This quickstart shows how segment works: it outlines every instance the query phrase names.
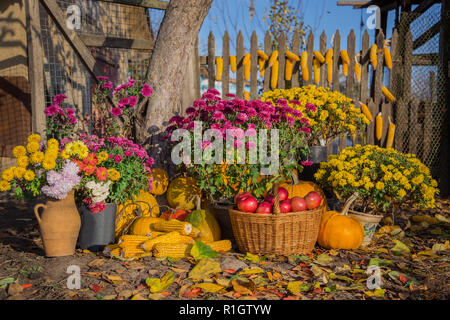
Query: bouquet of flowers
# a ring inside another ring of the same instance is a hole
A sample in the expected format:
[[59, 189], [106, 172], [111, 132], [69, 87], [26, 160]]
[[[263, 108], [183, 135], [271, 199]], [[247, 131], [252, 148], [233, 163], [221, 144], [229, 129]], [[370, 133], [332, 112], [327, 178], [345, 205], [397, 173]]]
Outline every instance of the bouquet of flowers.
[[[172, 161], [178, 153], [178, 144], [180, 135], [188, 137], [187, 149], [184, 155], [189, 161], [185, 162], [188, 171], [199, 183], [199, 187], [215, 202], [227, 202], [238, 193], [244, 191], [250, 191], [257, 196], [261, 195], [275, 183], [281, 181], [283, 176], [290, 177], [293, 169], [298, 169], [300, 173], [304, 166], [296, 161], [308, 151], [307, 140], [310, 130], [307, 121], [300, 112], [281, 102], [276, 108], [271, 102], [263, 102], [258, 100], [248, 101], [234, 98], [234, 95], [229, 94], [230, 100], [223, 100], [219, 98], [219, 91], [210, 88], [200, 99], [195, 101], [192, 107], [186, 110], [187, 116], [174, 116], [170, 121], [170, 125], [166, 130], [167, 134], [166, 139], [171, 139], [172, 151]], [[270, 147], [263, 139], [270, 130]], [[267, 150], [271, 155], [270, 161], [263, 161]], [[195, 162], [189, 165], [192, 154]], [[251, 157], [259, 154], [259, 160]], [[270, 174], [264, 169], [270, 169]], [[236, 155], [234, 148], [238, 149]], [[275, 171], [272, 170], [277, 163]], [[277, 138], [277, 143], [273, 144]]]
[[127, 83], [113, 88], [113, 84], [108, 77], [101, 76], [97, 78], [99, 82], [93, 95], [93, 108], [92, 121], [94, 129], [94, 133], [99, 136], [119, 136], [131, 138], [136, 116], [136, 106], [144, 99], [150, 96], [153, 92], [152, 88], [147, 84], [140, 85], [133, 79], [129, 79]]
[[390, 205], [406, 203], [422, 208], [431, 208], [435, 206], [435, 196], [439, 191], [437, 187], [437, 181], [431, 177], [429, 168], [413, 155], [401, 153], [391, 148], [387, 149], [372, 145], [358, 146], [345, 148], [340, 155], [331, 155], [328, 162], [322, 162], [315, 176], [320, 185], [333, 189], [339, 197], [346, 199], [356, 192], [359, 194], [364, 212], [371, 212], [375, 213], [385, 211]]
[[365, 128], [370, 122], [361, 111], [360, 108], [355, 107], [351, 99], [336, 91], [331, 91], [327, 88], [310, 85], [307, 86], [289, 89], [279, 89], [272, 91], [265, 92], [262, 97], [261, 101], [270, 101], [276, 104], [280, 99], [285, 100], [288, 106], [300, 112], [308, 122], [312, 131], [309, 143], [311, 145], [320, 145], [324, 146], [342, 133], [356, 134]]
[[0, 186], [0, 191], [13, 191], [16, 198], [21, 199], [29, 199], [37, 196], [42, 193], [54, 199], [64, 199], [70, 191], [80, 184], [79, 169], [77, 165], [67, 160], [70, 157], [65, 153], [59, 151], [59, 142], [55, 139], [49, 139], [46, 145], [41, 141], [40, 135], [36, 134], [32, 134], [28, 137], [26, 146], [16, 146], [13, 150], [13, 154], [16, 158], [17, 162], [17, 166], [11, 167], [3, 171], [1, 175]]

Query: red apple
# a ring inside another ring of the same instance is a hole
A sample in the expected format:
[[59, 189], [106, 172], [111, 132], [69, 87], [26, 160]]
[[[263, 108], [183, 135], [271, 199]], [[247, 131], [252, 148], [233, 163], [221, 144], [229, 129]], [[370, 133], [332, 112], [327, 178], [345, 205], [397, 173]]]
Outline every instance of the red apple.
[[295, 212], [299, 212], [307, 210], [307, 204], [304, 198], [296, 196], [291, 199], [291, 203], [292, 211]]
[[263, 201], [265, 202], [260, 203], [257, 208], [256, 211], [256, 213], [265, 214], [271, 214], [272, 212], [272, 207], [271, 203], [267, 202]]
[[234, 199], [234, 203], [237, 205], [239, 199], [245, 196], [251, 195], [251, 193], [247, 192], [242, 192], [244, 193], [237, 194]]
[[270, 194], [268, 194], [267, 196], [266, 194], [266, 198], [265, 196], [264, 202], [270, 203], [272, 206], [274, 203], [274, 196]]
[[291, 202], [288, 198], [287, 200], [284, 200], [280, 202], [280, 209], [281, 213], [286, 213], [291, 212]]
[[308, 210], [311, 210], [316, 208], [319, 207], [322, 201], [322, 199], [319, 193], [314, 191], [310, 191], [305, 197], [305, 199]]
[[238, 210], [245, 212], [251, 213], [255, 212], [258, 206], [258, 204], [257, 199], [250, 194], [251, 195], [246, 195], [242, 197], [241, 197], [237, 200], [237, 204]]
[[279, 197], [279, 201], [283, 201], [288, 199], [289, 197], [289, 195], [288, 190], [282, 187], [279, 187], [278, 191]]

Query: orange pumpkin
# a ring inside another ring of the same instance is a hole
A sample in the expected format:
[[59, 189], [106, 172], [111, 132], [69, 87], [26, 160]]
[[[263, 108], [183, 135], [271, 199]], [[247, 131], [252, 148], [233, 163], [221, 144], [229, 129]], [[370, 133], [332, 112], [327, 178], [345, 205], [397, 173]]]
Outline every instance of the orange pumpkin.
[[362, 225], [358, 219], [347, 215], [349, 208], [359, 195], [356, 193], [347, 200], [341, 213], [334, 211], [328, 211], [323, 214], [321, 220], [318, 238], [318, 243], [323, 247], [329, 249], [356, 249], [360, 247], [364, 237], [364, 230]]
[[309, 192], [314, 191], [319, 193], [322, 198], [322, 202], [321, 203], [324, 207], [324, 214], [327, 208], [327, 204], [326, 197], [323, 191], [319, 186], [314, 183], [310, 181], [299, 181], [296, 172], [293, 171], [292, 176], [293, 183], [284, 182], [280, 184], [280, 187], [286, 188], [289, 193], [289, 198], [292, 198], [296, 196], [304, 198]]

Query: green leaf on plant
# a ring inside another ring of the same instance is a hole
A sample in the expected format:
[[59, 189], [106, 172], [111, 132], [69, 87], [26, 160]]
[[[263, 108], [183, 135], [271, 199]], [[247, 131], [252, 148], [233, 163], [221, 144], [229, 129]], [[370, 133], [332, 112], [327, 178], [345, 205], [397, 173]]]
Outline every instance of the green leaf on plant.
[[214, 258], [218, 256], [219, 254], [215, 251], [208, 245], [200, 241], [196, 241], [194, 245], [193, 245], [190, 253], [194, 259], [199, 260], [205, 258]]

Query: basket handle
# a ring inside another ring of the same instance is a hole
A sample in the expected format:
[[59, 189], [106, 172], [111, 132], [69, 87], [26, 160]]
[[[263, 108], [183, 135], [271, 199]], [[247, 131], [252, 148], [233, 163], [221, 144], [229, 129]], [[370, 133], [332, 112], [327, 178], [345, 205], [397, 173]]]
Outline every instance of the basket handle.
[[279, 191], [278, 193], [279, 187], [279, 183], [275, 183], [273, 190], [274, 196], [274, 214], [278, 215], [279, 214], [281, 213], [279, 199]]
[[345, 203], [341, 213], [342, 215], [347, 216], [350, 208], [354, 201], [359, 197], [359, 193], [357, 192], [356, 192], [351, 196], [349, 197]]

